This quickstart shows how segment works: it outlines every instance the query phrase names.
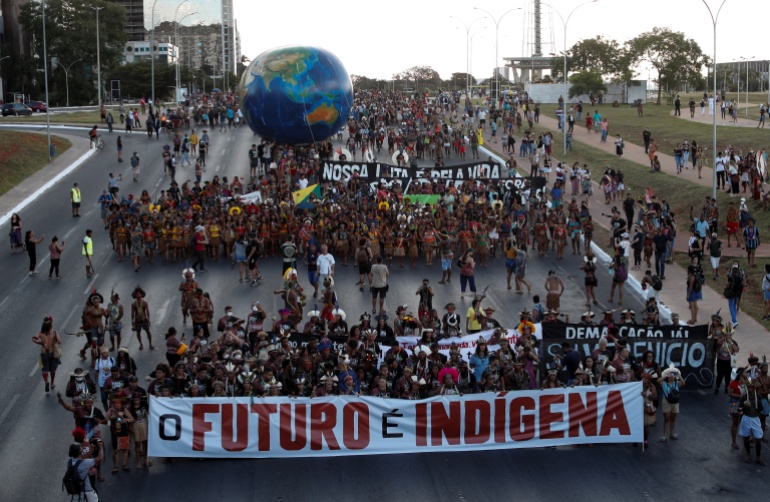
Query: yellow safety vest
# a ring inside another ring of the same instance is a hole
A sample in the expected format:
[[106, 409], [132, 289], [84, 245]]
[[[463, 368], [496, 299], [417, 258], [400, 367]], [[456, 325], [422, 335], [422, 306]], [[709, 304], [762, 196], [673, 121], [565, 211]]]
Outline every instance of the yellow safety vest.
[[73, 187], [71, 190], [71, 194], [72, 202], [76, 203], [80, 203], [81, 201], [81, 194], [79, 188], [77, 188]]
[[83, 240], [82, 253], [83, 256], [93, 256], [93, 244], [92, 239], [86, 236]]

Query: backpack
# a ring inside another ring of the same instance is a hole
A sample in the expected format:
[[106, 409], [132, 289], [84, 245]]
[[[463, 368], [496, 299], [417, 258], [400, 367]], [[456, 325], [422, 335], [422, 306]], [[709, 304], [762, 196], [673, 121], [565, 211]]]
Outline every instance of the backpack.
[[671, 404], [676, 404], [680, 402], [680, 394], [677, 383], [675, 386], [671, 388], [666, 396], [666, 400]]
[[659, 276], [653, 274], [652, 279], [652, 286], [653, 290], [657, 291], [661, 291], [663, 287], [663, 285], [662, 281]]
[[693, 291], [697, 293], [701, 292], [704, 280], [703, 277], [702, 273], [699, 273], [697, 270], [695, 274], [695, 279], [693, 283]]
[[85, 491], [85, 481], [78, 476], [77, 470], [83, 459], [79, 459], [73, 464], [71, 459], [70, 459], [64, 476], [62, 480], [62, 491], [66, 491], [66, 493], [73, 496], [75, 495], [79, 495]]
[[139, 161], [138, 157], [134, 156], [132, 156], [130, 160], [131, 166], [133, 167], [137, 167]]

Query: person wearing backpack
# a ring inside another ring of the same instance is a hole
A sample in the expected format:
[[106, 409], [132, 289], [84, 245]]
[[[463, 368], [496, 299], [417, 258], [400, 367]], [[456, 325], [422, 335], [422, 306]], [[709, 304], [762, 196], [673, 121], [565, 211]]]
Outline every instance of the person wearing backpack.
[[733, 261], [733, 263], [728, 274], [728, 284], [724, 291], [725, 298], [728, 299], [728, 304], [732, 322], [734, 328], [738, 326], [737, 317], [737, 313], [744, 286], [744, 274], [737, 261]]
[[67, 468], [62, 483], [62, 489], [71, 495], [71, 501], [76, 494], [79, 500], [84, 498], [88, 502], [98, 502], [98, 496], [94, 488], [91, 484], [88, 474], [90, 469], [95, 467], [96, 463], [102, 461], [104, 449], [100, 447], [97, 459], [93, 459], [93, 448], [89, 445], [72, 444], [69, 448], [69, 457], [67, 461]]
[[663, 434], [660, 439], [661, 442], [666, 442], [668, 438], [674, 440], [678, 440], [679, 436], [675, 431], [676, 420], [679, 413], [680, 389], [686, 384], [681, 375], [680, 371], [672, 365], [661, 373], [663, 374], [658, 380], [663, 396], [662, 403], [662, 407], [664, 418]]

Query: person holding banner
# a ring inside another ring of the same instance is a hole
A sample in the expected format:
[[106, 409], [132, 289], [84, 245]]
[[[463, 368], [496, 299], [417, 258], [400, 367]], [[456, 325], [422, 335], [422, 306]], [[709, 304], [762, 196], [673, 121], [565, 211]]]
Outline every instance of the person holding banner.
[[648, 440], [652, 427], [656, 425], [657, 410], [656, 405], [658, 401], [657, 387], [653, 383], [654, 379], [657, 379], [658, 373], [644, 373], [642, 378], [643, 386], [642, 395], [644, 399], [644, 449], [649, 446]]

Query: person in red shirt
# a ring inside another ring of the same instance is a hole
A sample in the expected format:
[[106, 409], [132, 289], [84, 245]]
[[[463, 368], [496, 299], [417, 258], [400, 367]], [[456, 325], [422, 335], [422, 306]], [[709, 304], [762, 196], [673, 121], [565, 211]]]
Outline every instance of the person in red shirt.
[[744, 372], [745, 368], [738, 368], [736, 371], [736, 378], [728, 385], [728, 395], [730, 399], [729, 404], [729, 412], [732, 420], [731, 429], [731, 434], [732, 442], [731, 447], [734, 449], [740, 449], [737, 440], [737, 434], [742, 416], [742, 412], [741, 397], [745, 388], [745, 379]]

